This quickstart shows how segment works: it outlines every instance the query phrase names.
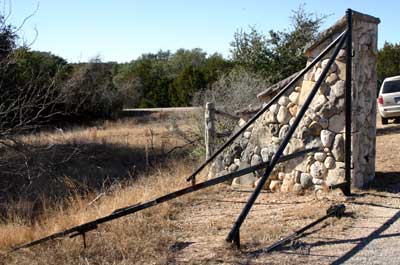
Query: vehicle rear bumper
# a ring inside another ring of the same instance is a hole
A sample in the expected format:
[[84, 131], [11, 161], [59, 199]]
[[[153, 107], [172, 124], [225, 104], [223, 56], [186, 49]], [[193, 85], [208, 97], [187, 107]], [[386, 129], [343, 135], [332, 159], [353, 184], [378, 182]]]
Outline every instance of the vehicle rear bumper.
[[395, 118], [400, 117], [400, 107], [390, 107], [378, 106], [378, 111], [381, 117], [386, 118]]

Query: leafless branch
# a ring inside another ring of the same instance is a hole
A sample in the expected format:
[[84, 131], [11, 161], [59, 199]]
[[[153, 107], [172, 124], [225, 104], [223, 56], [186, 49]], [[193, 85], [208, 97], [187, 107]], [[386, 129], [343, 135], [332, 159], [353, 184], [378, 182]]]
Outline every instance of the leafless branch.
[[[16, 33], [20, 31], [28, 20], [31, 18], [38, 12], [39, 8], [39, 2], [37, 2], [37, 5], [35, 10], [29, 15], [25, 17], [21, 23], [16, 29], [13, 33], [15, 34]], [[11, 13], [11, 9], [9, 14], [10, 15]], [[11, 5], [11, 0], [10, 2], [10, 7]]]

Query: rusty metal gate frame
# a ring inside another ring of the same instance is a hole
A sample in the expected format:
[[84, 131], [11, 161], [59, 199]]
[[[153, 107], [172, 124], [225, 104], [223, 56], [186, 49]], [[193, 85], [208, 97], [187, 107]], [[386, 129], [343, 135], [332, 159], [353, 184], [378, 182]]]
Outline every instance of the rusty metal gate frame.
[[[187, 187], [146, 202], [133, 205], [117, 209], [109, 215], [100, 218], [30, 242], [14, 247], [13, 251], [23, 248], [27, 248], [56, 238], [68, 236], [73, 237], [78, 236], [82, 236], [86, 248], [86, 239], [85, 234], [92, 230], [97, 229], [98, 225], [157, 205], [195, 191], [219, 184], [226, 181], [260, 169], [265, 169], [265, 172], [241, 212], [228, 235], [226, 240], [240, 247], [240, 228], [247, 216], [267, 179], [277, 163], [285, 161], [319, 150], [319, 148], [314, 148], [308, 149], [284, 156], [282, 156], [284, 150], [318, 90], [342, 47], [346, 40], [346, 77], [345, 112], [346, 120], [345, 143], [345, 182], [331, 188], [340, 188], [346, 196], [351, 195], [351, 117], [352, 113], [351, 109], [352, 85], [351, 68], [352, 58], [352, 9], [347, 9], [347, 29], [343, 32], [330, 44], [307, 66], [256, 114], [237, 132], [233, 135], [208, 159], [197, 168], [186, 180], [192, 182], [192, 186]], [[273, 104], [283, 95], [313, 67], [332, 50], [336, 45], [336, 47], [321, 75], [317, 81], [284, 138], [277, 151], [274, 155], [271, 161], [265, 162], [200, 183], [195, 184], [196, 175], [202, 170], [268, 109]]]
[[[274, 168], [294, 133], [322, 83], [325, 79], [340, 50], [346, 42], [346, 87], [346, 94], [345, 98], [346, 104], [345, 114], [346, 122], [345, 165], [345, 182], [336, 186], [342, 189], [343, 193], [346, 195], [351, 195], [351, 170], [350, 168], [351, 158], [351, 84], [352, 80], [351, 75], [352, 46], [352, 9], [347, 9], [347, 29], [338, 36], [321, 54], [324, 54], [327, 50], [329, 51], [337, 44], [328, 62], [304, 103], [290, 128], [289, 129], [269, 164], [265, 172], [259, 181], [254, 191], [251, 195], [237, 218], [226, 239], [226, 241], [235, 244], [239, 249], [240, 245], [240, 228], [247, 216]], [[305, 75], [304, 70], [299, 75]], [[317, 59], [321, 59], [319, 55], [313, 62]]]

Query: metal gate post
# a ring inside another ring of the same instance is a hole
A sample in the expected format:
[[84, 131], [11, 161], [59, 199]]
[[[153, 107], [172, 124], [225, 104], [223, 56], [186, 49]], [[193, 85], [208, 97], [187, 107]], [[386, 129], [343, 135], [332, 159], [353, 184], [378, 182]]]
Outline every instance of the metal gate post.
[[346, 185], [342, 190], [345, 196], [351, 196], [351, 156], [352, 158], [351, 149], [351, 134], [352, 112], [352, 58], [353, 54], [352, 45], [352, 10], [348, 8], [347, 12], [347, 30], [348, 32], [346, 44], [346, 75], [345, 86], [346, 90], [345, 95], [345, 177]]

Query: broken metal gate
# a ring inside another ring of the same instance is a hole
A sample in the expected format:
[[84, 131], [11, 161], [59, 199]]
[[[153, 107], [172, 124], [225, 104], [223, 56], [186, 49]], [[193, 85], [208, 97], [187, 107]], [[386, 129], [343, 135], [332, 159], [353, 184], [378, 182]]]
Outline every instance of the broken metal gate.
[[[240, 228], [246, 218], [263, 187], [277, 163], [281, 162], [304, 155], [309, 152], [316, 152], [318, 148], [308, 149], [284, 156], [282, 154], [321, 85], [325, 79], [341, 48], [345, 46], [346, 50], [345, 115], [345, 182], [336, 185], [331, 188], [340, 188], [346, 196], [351, 195], [351, 173], [350, 169], [351, 157], [351, 84], [352, 78], [351, 74], [352, 64], [352, 10], [348, 8], [347, 13], [347, 28], [307, 66], [273, 98], [259, 111], [242, 127], [233, 135], [211, 156], [194, 171], [186, 180], [191, 181], [192, 186], [168, 194], [147, 202], [129, 206], [124, 208], [118, 209], [109, 215], [92, 221], [48, 236], [31, 242], [14, 247], [14, 251], [19, 249], [28, 247], [39, 244], [52, 239], [67, 236], [73, 237], [82, 235], [86, 247], [85, 236], [86, 232], [96, 229], [98, 225], [154, 206], [192, 192], [206, 188], [249, 173], [261, 169], [265, 169], [265, 172], [259, 181], [254, 191], [249, 198], [229, 233], [226, 240], [240, 247]], [[273, 104], [295, 84], [316, 64], [333, 50], [328, 62], [303, 105], [276, 152], [270, 161], [259, 164], [200, 183], [196, 184], [196, 175], [201, 171], [223, 151]]]

